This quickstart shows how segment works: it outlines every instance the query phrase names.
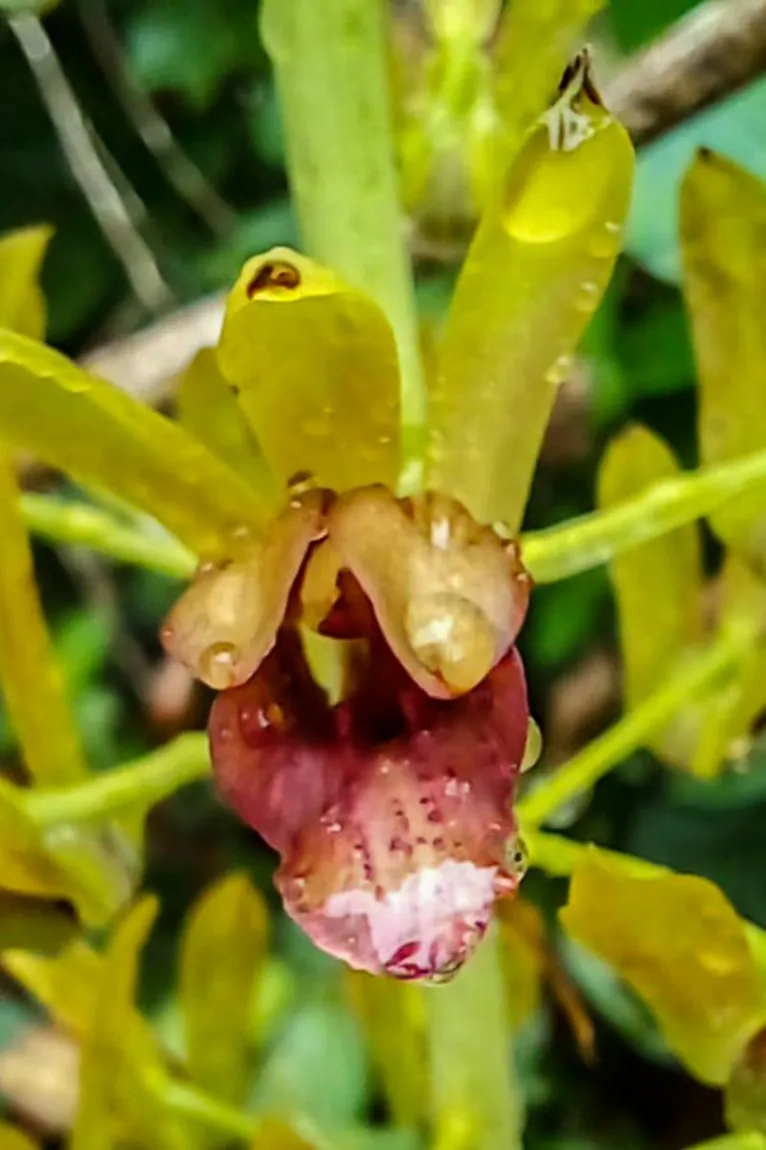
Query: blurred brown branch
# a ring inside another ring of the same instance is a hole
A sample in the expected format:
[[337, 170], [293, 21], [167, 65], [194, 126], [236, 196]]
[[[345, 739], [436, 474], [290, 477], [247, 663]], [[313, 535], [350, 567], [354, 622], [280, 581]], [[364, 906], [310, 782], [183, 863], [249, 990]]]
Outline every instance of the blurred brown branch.
[[708, 0], [633, 59], [604, 87], [606, 105], [624, 122], [637, 146], [648, 143], [704, 107], [738, 90], [766, 70], [766, 0]]

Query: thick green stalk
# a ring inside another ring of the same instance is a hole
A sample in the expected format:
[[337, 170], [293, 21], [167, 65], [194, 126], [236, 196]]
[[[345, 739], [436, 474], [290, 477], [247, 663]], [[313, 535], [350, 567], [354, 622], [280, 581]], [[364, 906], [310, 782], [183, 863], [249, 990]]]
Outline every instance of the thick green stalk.
[[737, 631], [719, 636], [709, 647], [606, 732], [594, 740], [530, 793], [518, 806], [518, 815], [523, 829], [538, 827], [566, 802], [589, 789], [605, 774], [659, 731], [688, 703], [707, 689], [731, 676], [758, 636]]
[[711, 512], [727, 502], [760, 485], [766, 485], [766, 452], [762, 451], [724, 465], [702, 469], [679, 478], [658, 483], [640, 495], [610, 510], [590, 513], [565, 524], [527, 535], [522, 539], [524, 562], [537, 583], [555, 582], [607, 562], [614, 556]]
[[[405, 249], [395, 170], [386, 65], [385, 4], [379, 0], [263, 0], [263, 37], [275, 65], [286, 133], [289, 170], [305, 244], [311, 254], [340, 272], [354, 285], [367, 291], [385, 311], [395, 331], [400, 356], [403, 451], [402, 490], [413, 491], [422, 483], [426, 403], [411, 272]], [[488, 943], [471, 966], [452, 985], [429, 996], [430, 1040], [434, 1079], [434, 1114], [441, 1136], [448, 1116], [458, 1109], [476, 1135], [470, 1139], [472, 1150], [518, 1150], [521, 1144], [519, 1108], [507, 1055], [502, 990], [494, 943]]]
[[27, 492], [21, 498], [21, 509], [27, 527], [36, 534], [51, 542], [85, 546], [123, 563], [134, 564], [179, 579], [189, 578], [197, 565], [194, 556], [174, 537], [163, 534], [154, 535], [137, 527], [121, 523], [106, 511], [83, 503], [72, 503], [56, 497]]
[[498, 940], [493, 931], [461, 973], [450, 984], [425, 991], [429, 1023], [431, 1090], [431, 1102], [436, 1150], [510, 1150], [520, 1146], [523, 1123], [522, 1105], [515, 1085]]
[[729, 1134], [706, 1142], [697, 1144], [688, 1150], [766, 1150], [766, 1137], [758, 1132], [753, 1132]]
[[202, 733], [193, 732], [182, 735], [159, 749], [131, 763], [89, 778], [80, 784], [57, 788], [36, 788], [23, 792], [23, 802], [27, 811], [39, 826], [45, 828], [60, 824], [104, 819], [133, 810], [144, 810], [164, 799], [181, 787], [208, 774], [210, 765], [207, 737]]
[[287, 141], [289, 173], [304, 243], [309, 253], [344, 276], [350, 283], [371, 295], [387, 314], [397, 339], [402, 380], [403, 482], [411, 489], [421, 482], [425, 431], [426, 400], [411, 271], [405, 246], [394, 159], [390, 101], [387, 79], [386, 6], [379, 0], [264, 0], [262, 26], [264, 41], [274, 63]]

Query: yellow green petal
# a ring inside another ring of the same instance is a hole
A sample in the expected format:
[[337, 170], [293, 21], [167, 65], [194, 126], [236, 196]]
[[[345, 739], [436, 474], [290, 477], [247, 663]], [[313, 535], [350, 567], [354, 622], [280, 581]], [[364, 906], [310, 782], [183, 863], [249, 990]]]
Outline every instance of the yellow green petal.
[[339, 490], [376, 481], [395, 484], [399, 465], [399, 387], [396, 348], [391, 328], [379, 307], [361, 292], [345, 284], [330, 271], [288, 249], [279, 248], [248, 261], [229, 297], [218, 351], [221, 370], [230, 384], [239, 389], [239, 400], [273, 472], [283, 484], [299, 472], [310, 472], [320, 484]]
[[61, 673], [56, 661], [37, 592], [31, 547], [20, 509], [20, 494], [9, 454], [0, 446], [0, 538], [2, 542], [2, 561], [0, 565], [0, 687], [7, 714], [21, 745], [25, 765], [35, 782], [50, 785], [62, 785], [80, 780], [87, 772], [83, 751], [70, 707]]
[[29, 1136], [20, 1130], [5, 1123], [0, 1123], [0, 1150], [37, 1150], [38, 1143], [34, 1142]]
[[105, 489], [154, 516], [198, 554], [213, 555], [229, 553], [244, 528], [259, 528], [267, 509], [250, 487], [177, 425], [134, 400], [125, 393], [78, 368], [60, 354], [36, 342], [7, 331], [0, 331], [0, 437], [13, 446], [29, 450], [43, 461], [68, 473], [74, 480]]
[[570, 56], [583, 40], [587, 23], [604, 5], [605, 0], [513, 0], [508, 6], [497, 43], [493, 49], [493, 97], [501, 127], [494, 138], [492, 173], [496, 179], [504, 157], [515, 154], [522, 142], [524, 134], [544, 109], [552, 91]]
[[721, 577], [719, 629], [743, 631], [753, 637], [737, 673], [722, 687], [705, 698], [699, 737], [690, 766], [696, 776], [707, 778], [717, 775], [727, 760], [741, 758], [750, 750], [754, 723], [766, 708], [766, 643], [763, 638], [766, 628], [766, 583], [737, 554], [728, 552]]
[[276, 499], [275, 481], [266, 464], [257, 440], [231, 387], [221, 374], [214, 348], [205, 348], [197, 353], [181, 376], [178, 395], [179, 415], [182, 425], [267, 500]]
[[347, 970], [346, 977], [350, 1000], [364, 1030], [374, 1068], [382, 1087], [395, 1125], [416, 1127], [427, 1114], [427, 1058], [424, 1003], [420, 989], [410, 984], [373, 976], [366, 972]]
[[[611, 561], [610, 572], [618, 608], [625, 703], [629, 710], [647, 698], [693, 648], [702, 642], [702, 571], [698, 525], [690, 523], [625, 552]], [[654, 484], [677, 477], [681, 471], [671, 451], [651, 430], [634, 425], [611, 442], [601, 463], [598, 482], [598, 505], [606, 511], [641, 493]], [[697, 735], [696, 726], [685, 732], [677, 723], [671, 732], [665, 732], [651, 745], [677, 762], [685, 763], [693, 750]]]
[[514, 532], [520, 524], [533, 471], [558, 384], [568, 376], [576, 346], [609, 280], [620, 245], [620, 234], [629, 201], [634, 155], [626, 132], [597, 101], [583, 57], [579, 59], [560, 99], [532, 130], [509, 172], [497, 201], [488, 207], [470, 249], [457, 286], [444, 335], [432, 408], [428, 485], [459, 498], [480, 522], [502, 521]]
[[766, 1021], [766, 1001], [742, 921], [719, 889], [706, 879], [663, 872], [642, 875], [591, 846], [573, 871], [569, 900], [561, 915], [564, 927], [579, 942], [614, 967], [651, 1009], [670, 1047], [698, 1079], [715, 1085], [725, 1082], [745, 1043]]
[[116, 1150], [126, 1144], [137, 1144], [159, 1150], [182, 1150], [188, 1144], [165, 1113], [152, 1088], [165, 1071], [164, 1061], [150, 1033], [136, 1013], [135, 1000], [140, 956], [157, 913], [155, 898], [147, 897], [134, 906], [116, 928], [105, 950], [94, 989], [91, 1021], [82, 1045], [80, 1068], [80, 1100], [70, 1144], [71, 1150]]
[[0, 326], [36, 339], [42, 339], [45, 331], [45, 301], [37, 281], [39, 270], [52, 235], [52, 229], [46, 225], [17, 230], [0, 238]]
[[[766, 294], [766, 184], [727, 159], [702, 150], [691, 167], [681, 188], [680, 221], [686, 296], [691, 321], [699, 381], [699, 432], [701, 456], [705, 464], [725, 462], [766, 447], [766, 327], [762, 307]], [[712, 525], [724, 542], [744, 550], [752, 560], [766, 568], [766, 517], [762, 487], [752, 494], [731, 502], [711, 516]]]
[[186, 923], [181, 947], [180, 998], [185, 1023], [187, 1064], [192, 1078], [207, 1091], [232, 1103], [241, 1104], [245, 1099], [252, 1069], [253, 1038], [249, 1005], [252, 999], [255, 983], [263, 968], [268, 938], [268, 920], [264, 900], [245, 875], [233, 873], [206, 890], [192, 909]]

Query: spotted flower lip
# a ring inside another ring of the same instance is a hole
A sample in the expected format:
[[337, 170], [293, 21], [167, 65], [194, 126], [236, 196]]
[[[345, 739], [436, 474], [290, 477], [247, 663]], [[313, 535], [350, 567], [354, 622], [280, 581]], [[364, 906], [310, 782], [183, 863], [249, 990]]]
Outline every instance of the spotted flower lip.
[[456, 700], [433, 699], [411, 681], [379, 637], [350, 697], [331, 708], [311, 679], [296, 635], [285, 629], [258, 673], [249, 682], [219, 695], [212, 709], [209, 728], [215, 775], [223, 797], [281, 854], [276, 881], [288, 912], [319, 946], [355, 967], [404, 979], [446, 980], [462, 966], [485, 934], [496, 899], [515, 893], [522, 871], [512, 806], [514, 787], [524, 752], [528, 715], [523, 670], [517, 653], [512, 649], [477, 688]]

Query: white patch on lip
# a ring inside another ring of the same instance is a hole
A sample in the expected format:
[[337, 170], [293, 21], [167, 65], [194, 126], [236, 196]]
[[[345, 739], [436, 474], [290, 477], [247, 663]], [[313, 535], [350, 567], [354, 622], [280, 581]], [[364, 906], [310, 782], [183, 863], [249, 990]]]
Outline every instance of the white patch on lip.
[[379, 899], [368, 889], [357, 889], [338, 892], [330, 896], [321, 911], [330, 918], [357, 916], [366, 919], [369, 928], [371, 945], [382, 967], [386, 967], [404, 944], [419, 942], [419, 950], [411, 959], [423, 967], [429, 964], [432, 945], [442, 939], [448, 942], [451, 928], [462, 920], [468, 929], [487, 921], [495, 896], [495, 879], [497, 867], [478, 867], [469, 861], [458, 861], [448, 858], [437, 867], [425, 867], [408, 876], [400, 887]]

